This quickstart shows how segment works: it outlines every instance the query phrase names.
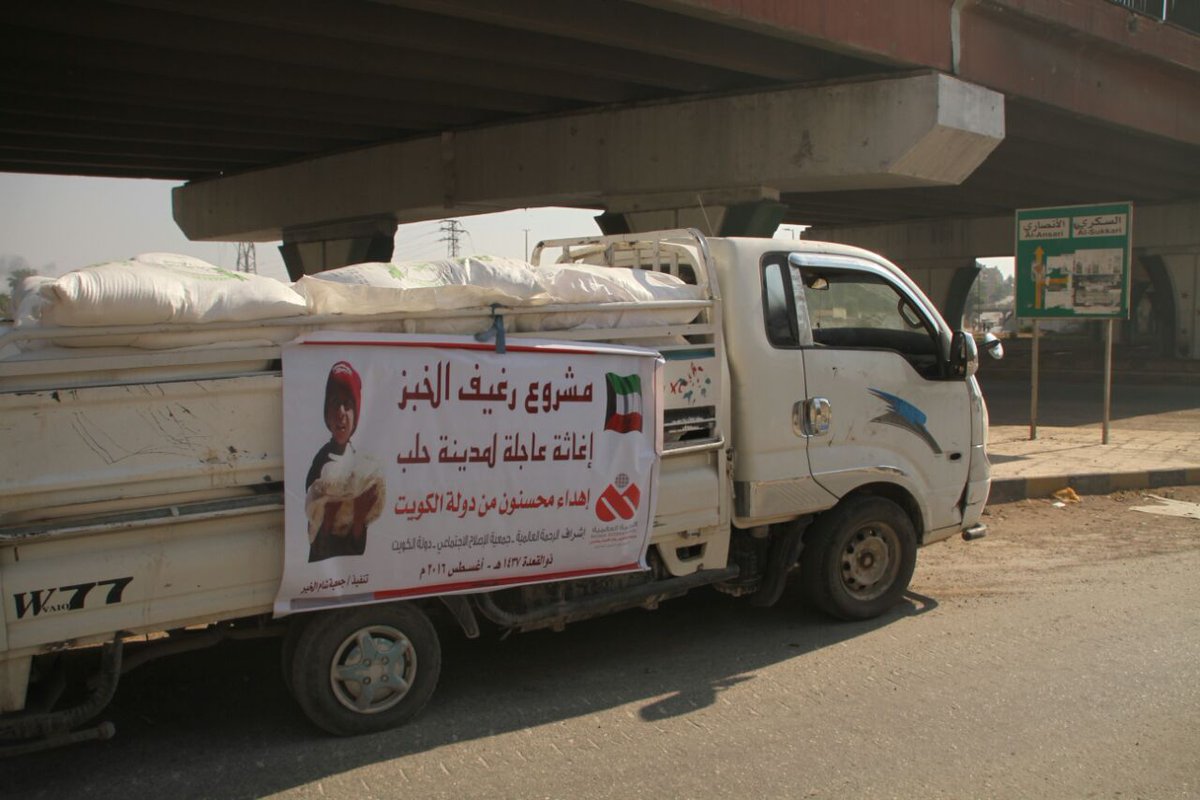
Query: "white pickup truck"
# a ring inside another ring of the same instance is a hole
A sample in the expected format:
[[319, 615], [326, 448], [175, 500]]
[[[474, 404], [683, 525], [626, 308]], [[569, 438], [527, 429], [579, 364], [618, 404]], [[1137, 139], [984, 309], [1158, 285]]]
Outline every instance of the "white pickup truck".
[[[0, 367], [0, 639], [0, 735], [10, 753], [112, 734], [109, 723], [87, 727], [114, 695], [120, 674], [150, 659], [241, 637], [282, 636], [283, 678], [312, 722], [336, 734], [357, 734], [395, 726], [420, 711], [436, 685], [441, 657], [435, 618], [452, 621], [470, 638], [484, 626], [506, 630], [550, 628], [621, 609], [648, 607], [702, 586], [772, 605], [794, 577], [812, 603], [837, 618], [862, 619], [882, 614], [901, 598], [913, 572], [917, 549], [955, 534], [976, 535], [989, 488], [985, 405], [976, 381], [977, 352], [972, 338], [952, 329], [903, 271], [876, 254], [841, 245], [768, 239], [710, 238], [683, 230], [541, 243], [532, 261], [554, 252], [558, 263], [668, 272], [694, 288], [691, 300], [290, 317], [246, 324], [14, 328], [0, 342], [12, 355]], [[657, 504], [642, 571], [276, 616], [272, 611], [284, 568], [283, 393], [279, 343], [312, 331], [412, 332], [450, 323], [455, 331], [496, 329], [498, 316], [512, 343], [529, 327], [556, 328], [554, 340], [635, 344], [657, 350], [664, 360]], [[594, 312], [618, 327], [547, 325], [548, 318], [585, 318]], [[88, 685], [63, 687], [62, 675], [76, 674], [87, 663]], [[186, 336], [187, 348], [167, 348], [171, 337]]]

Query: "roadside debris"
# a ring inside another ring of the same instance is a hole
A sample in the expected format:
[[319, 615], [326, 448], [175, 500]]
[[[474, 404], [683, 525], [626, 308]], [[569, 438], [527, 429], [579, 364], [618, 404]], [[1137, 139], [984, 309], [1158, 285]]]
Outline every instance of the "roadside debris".
[[1181, 517], [1200, 520], [1200, 503], [1180, 501], [1156, 495], [1149, 494], [1145, 496], [1159, 501], [1159, 505], [1139, 506], [1130, 507], [1134, 511], [1169, 516]]
[[1067, 487], [1054, 492], [1052, 496], [1057, 500], [1052, 505], [1058, 508], [1062, 508], [1069, 504], [1077, 504], [1081, 502], [1081, 499], [1072, 487]]

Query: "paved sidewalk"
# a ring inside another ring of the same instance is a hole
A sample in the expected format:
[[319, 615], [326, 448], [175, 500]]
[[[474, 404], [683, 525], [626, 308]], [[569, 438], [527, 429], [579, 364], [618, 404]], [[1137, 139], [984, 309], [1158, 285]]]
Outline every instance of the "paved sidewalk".
[[1072, 384], [1047, 385], [1039, 393], [1037, 439], [1030, 440], [1028, 384], [995, 381], [984, 387], [992, 419], [989, 431], [989, 455], [992, 465], [992, 502], [1003, 502], [1030, 497], [1045, 497], [1068, 486], [1081, 494], [1101, 494], [1119, 490], [1200, 483], [1200, 386], [1114, 386], [1109, 445], [1102, 444], [1102, 388]]
[[989, 431], [989, 451], [993, 481], [990, 501], [1001, 502], [1030, 497], [1044, 497], [1068, 486], [1081, 494], [1103, 494], [1119, 490], [1200, 483], [1200, 428], [1186, 433], [1132, 428], [1114, 423], [1110, 429], [1109, 445], [1102, 445], [1101, 425], [1074, 427], [1038, 427], [1038, 439], [1029, 441], [1029, 426], [992, 426]]

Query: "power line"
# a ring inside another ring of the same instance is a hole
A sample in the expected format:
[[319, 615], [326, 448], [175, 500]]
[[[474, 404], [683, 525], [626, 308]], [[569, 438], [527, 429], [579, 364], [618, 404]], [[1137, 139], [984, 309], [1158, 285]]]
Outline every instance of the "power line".
[[433, 239], [440, 231], [435, 229], [415, 235], [399, 236], [395, 236], [395, 243], [399, 246], [422, 244], [431, 244], [441, 239]]
[[459, 237], [466, 232], [459, 220], [449, 219], [441, 221], [440, 231], [445, 235], [438, 241], [445, 241], [447, 244], [447, 255], [452, 258], [459, 256], [460, 252], [459, 243]]
[[398, 226], [395, 238], [397, 243], [408, 243], [437, 235], [439, 230], [435, 222], [430, 221], [419, 223], [410, 223]]
[[394, 246], [394, 260], [433, 260], [444, 257], [445, 250], [441, 239], [435, 238], [439, 232], [435, 230], [416, 237], [405, 238], [397, 237]]
[[444, 258], [444, 251], [441, 250], [439, 244], [437, 250], [433, 249], [436, 243], [431, 243], [421, 247], [415, 247], [398, 248], [395, 253], [394, 260], [399, 261], [432, 261]]

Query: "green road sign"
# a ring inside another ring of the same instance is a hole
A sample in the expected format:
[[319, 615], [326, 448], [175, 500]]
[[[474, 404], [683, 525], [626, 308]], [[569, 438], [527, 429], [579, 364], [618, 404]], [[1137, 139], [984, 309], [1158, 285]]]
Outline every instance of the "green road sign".
[[1016, 286], [1016, 315], [1023, 318], [1060, 318], [1127, 319], [1129, 315], [1129, 286], [1132, 216], [1132, 203], [1109, 203], [1096, 205], [1018, 210], [1016, 214], [1015, 278]]

